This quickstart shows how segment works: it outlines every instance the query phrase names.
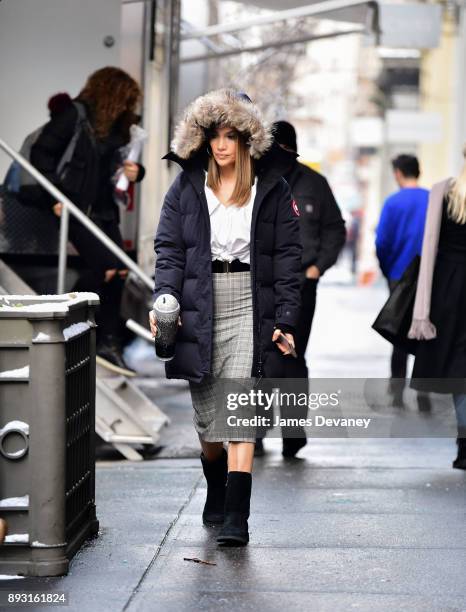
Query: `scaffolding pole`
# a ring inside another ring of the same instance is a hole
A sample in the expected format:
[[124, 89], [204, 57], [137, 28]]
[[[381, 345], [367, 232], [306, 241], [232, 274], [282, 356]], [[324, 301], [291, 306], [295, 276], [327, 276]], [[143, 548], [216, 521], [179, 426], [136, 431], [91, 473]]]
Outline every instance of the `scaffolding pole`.
[[[378, 15], [378, 3], [372, 0], [327, 0], [323, 2], [298, 8], [279, 11], [276, 11], [271, 14], [249, 19], [245, 21], [227, 24], [218, 24], [184, 33], [180, 36], [182, 41], [187, 40], [215, 36], [221, 34], [236, 32], [258, 26], [268, 25], [293, 19], [296, 19], [326, 14], [341, 10], [366, 6], [374, 13]], [[378, 20], [377, 18], [376, 29], [378, 31]]]

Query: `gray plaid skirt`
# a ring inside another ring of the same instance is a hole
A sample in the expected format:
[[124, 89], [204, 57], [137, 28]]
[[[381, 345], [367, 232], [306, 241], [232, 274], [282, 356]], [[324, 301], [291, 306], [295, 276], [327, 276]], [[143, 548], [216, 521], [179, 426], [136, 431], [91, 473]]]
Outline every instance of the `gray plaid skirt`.
[[[219, 396], [225, 390], [224, 383], [231, 379], [251, 379], [251, 373], [253, 357], [253, 313], [250, 271], [243, 272], [213, 273], [213, 292], [214, 300], [212, 362], [211, 374], [200, 383], [189, 382], [194, 412], [194, 426], [202, 440], [210, 442], [243, 441], [255, 442], [256, 433], [254, 427], [228, 426], [226, 418], [229, 414]], [[256, 413], [246, 407], [241, 409], [241, 416], [252, 416]]]

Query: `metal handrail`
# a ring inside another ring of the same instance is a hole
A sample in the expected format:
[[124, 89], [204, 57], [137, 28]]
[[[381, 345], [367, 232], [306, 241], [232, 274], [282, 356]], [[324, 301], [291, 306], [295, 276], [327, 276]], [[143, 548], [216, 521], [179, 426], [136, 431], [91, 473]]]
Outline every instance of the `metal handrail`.
[[81, 223], [104, 245], [138, 277], [144, 282], [146, 286], [152, 290], [154, 286], [153, 280], [119, 247], [84, 213], [67, 197], [21, 155], [8, 145], [5, 141], [0, 138], [0, 148], [4, 150], [10, 157], [16, 161], [51, 195], [64, 205], [60, 219], [59, 254], [57, 289], [58, 294], [64, 293], [67, 255], [68, 229], [69, 215], [70, 213]]

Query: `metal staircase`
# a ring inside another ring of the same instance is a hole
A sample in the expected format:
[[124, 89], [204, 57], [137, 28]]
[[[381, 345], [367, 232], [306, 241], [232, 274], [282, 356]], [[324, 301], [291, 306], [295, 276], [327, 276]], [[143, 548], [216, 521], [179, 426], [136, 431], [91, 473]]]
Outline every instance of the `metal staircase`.
[[[125, 377], [113, 374], [104, 368], [98, 365], [96, 384], [96, 432], [105, 442], [109, 443], [127, 459], [134, 461], [141, 461], [144, 457], [144, 453], [137, 450], [134, 446], [153, 447], [159, 443], [161, 430], [169, 423], [169, 419], [158, 406], [151, 401], [135, 384]], [[35, 293], [10, 267], [0, 260], [0, 295], [34, 295]]]
[[[161, 430], [169, 423], [169, 418], [131, 382], [122, 376], [118, 376], [98, 366], [96, 386], [96, 431], [103, 440], [111, 444], [129, 460], [142, 460], [145, 456], [136, 449], [135, 445], [147, 445], [152, 447], [158, 444]], [[153, 281], [141, 268], [55, 186], [40, 173], [23, 157], [0, 138], [0, 148], [32, 175], [35, 180], [55, 198], [57, 202], [62, 202], [64, 206], [60, 220], [59, 255], [57, 282], [57, 294], [64, 294], [67, 263], [68, 224], [70, 214], [83, 225], [103, 244], [121, 260], [130, 271], [146, 286], [152, 289]], [[35, 293], [13, 270], [0, 260], [0, 295], [34, 295]], [[142, 328], [132, 330], [148, 340], [152, 339], [147, 331]]]
[[35, 293], [19, 276], [0, 259], [0, 295], [34, 295]]

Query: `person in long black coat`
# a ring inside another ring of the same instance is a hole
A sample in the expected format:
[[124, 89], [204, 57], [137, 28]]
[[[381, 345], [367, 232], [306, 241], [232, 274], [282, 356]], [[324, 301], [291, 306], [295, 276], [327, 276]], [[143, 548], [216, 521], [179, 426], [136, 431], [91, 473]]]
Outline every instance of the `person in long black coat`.
[[[287, 182], [281, 177], [291, 155], [273, 143], [271, 128], [262, 118], [258, 108], [244, 95], [226, 89], [207, 94], [191, 103], [176, 130], [171, 152], [165, 158], [176, 162], [183, 168], [165, 197], [156, 236], [155, 298], [163, 294], [171, 294], [179, 300], [181, 325], [178, 331], [174, 359], [166, 364], [167, 377], [189, 379], [195, 414], [194, 422], [202, 445], [201, 458], [208, 489], [203, 518], [205, 524], [224, 524], [218, 540], [222, 544], [246, 544], [249, 539], [247, 522], [249, 507], [255, 432], [243, 429], [235, 433], [216, 428], [213, 378], [280, 377], [291, 350], [279, 339], [282, 332], [292, 347], [300, 309], [301, 245], [298, 218]], [[240, 204], [232, 197], [239, 184], [246, 184], [247, 195]], [[234, 229], [224, 244], [220, 244], [222, 233], [231, 225]], [[153, 313], [151, 319], [152, 333], [158, 333]], [[219, 177], [215, 186], [208, 187], [213, 175]], [[228, 462], [223, 446], [228, 441]], [[220, 247], [225, 255], [216, 255]]]
[[[139, 85], [125, 72], [118, 68], [106, 67], [90, 75], [83, 89], [74, 101], [69, 100], [66, 108], [54, 114], [42, 130], [31, 150], [31, 163], [54, 184], [98, 226], [118, 247], [123, 248], [123, 241], [119, 226], [119, 210], [115, 200], [115, 177], [118, 170], [122, 171], [132, 183], [143, 180], [145, 171], [142, 165], [121, 159], [120, 149], [130, 142], [130, 126], [139, 121], [135, 110], [141, 96]], [[124, 361], [121, 353], [120, 308], [125, 277], [128, 272], [118, 258], [104, 246], [78, 221], [71, 216], [69, 226], [69, 239], [87, 266], [87, 272], [83, 274], [73, 289], [79, 291], [96, 291], [102, 300], [98, 317], [98, 335], [97, 358], [102, 365], [118, 373], [130, 376], [136, 374]], [[86, 118], [85, 127], [81, 132], [64, 178], [57, 177], [57, 168], [60, 160], [75, 133], [79, 118], [78, 105]], [[51, 212], [57, 217], [61, 216], [62, 205], [45, 191], [33, 186], [34, 192], [31, 196], [35, 204]]]
[[[457, 440], [458, 454], [453, 463], [454, 468], [466, 470], [466, 257], [466, 164], [461, 174], [456, 180], [444, 181], [434, 185], [430, 196], [416, 297], [415, 312], [408, 337], [419, 340], [416, 351], [411, 383], [411, 387], [419, 391], [438, 393], [452, 393], [457, 419], [458, 435]], [[423, 294], [428, 294], [424, 278], [431, 277], [431, 294], [424, 296], [428, 318], [419, 322], [416, 318], [417, 303]], [[431, 258], [433, 262], [428, 274], [424, 275], [423, 262]], [[431, 220], [436, 218], [435, 210], [440, 211], [436, 223]], [[463, 153], [466, 159], [466, 147]]]

